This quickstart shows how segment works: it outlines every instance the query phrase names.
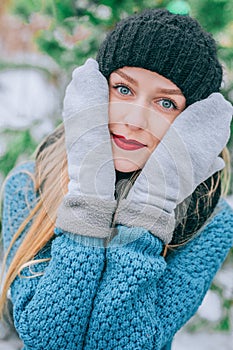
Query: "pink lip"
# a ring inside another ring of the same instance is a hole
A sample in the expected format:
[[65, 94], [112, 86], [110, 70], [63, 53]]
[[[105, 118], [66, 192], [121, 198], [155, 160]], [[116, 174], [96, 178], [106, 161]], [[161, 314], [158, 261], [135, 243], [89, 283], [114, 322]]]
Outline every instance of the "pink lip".
[[147, 146], [135, 140], [131, 139], [127, 139], [123, 136], [115, 134], [112, 134], [113, 138], [114, 141], [117, 146], [122, 149], [131, 151], [140, 149], [144, 147], [146, 147]]

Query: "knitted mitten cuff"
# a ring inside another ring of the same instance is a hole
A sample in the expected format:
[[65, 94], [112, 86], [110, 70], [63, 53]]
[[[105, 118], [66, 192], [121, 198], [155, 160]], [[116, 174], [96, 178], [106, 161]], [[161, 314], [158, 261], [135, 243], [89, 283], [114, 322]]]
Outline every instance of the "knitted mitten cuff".
[[174, 213], [170, 214], [155, 207], [150, 205], [146, 205], [142, 206], [135, 203], [126, 199], [122, 199], [117, 208], [116, 219], [116, 224], [124, 225], [130, 227], [142, 227], [150, 232], [154, 235], [162, 240], [166, 245], [171, 241], [173, 233], [175, 226], [175, 220]]
[[113, 248], [120, 248], [126, 245], [129, 250], [133, 250], [148, 256], [152, 254], [160, 254], [163, 248], [163, 244], [161, 240], [153, 235], [145, 229], [141, 227], [130, 227], [118, 225], [116, 227], [118, 234], [111, 240], [106, 248], [109, 249], [110, 247], [112, 251]]
[[60, 228], [65, 231], [83, 236], [105, 238], [109, 236], [111, 232], [112, 217], [116, 206], [116, 201], [110, 201], [102, 200], [94, 198], [86, 197], [80, 197], [66, 196], [62, 202], [58, 210], [56, 223], [56, 227]]

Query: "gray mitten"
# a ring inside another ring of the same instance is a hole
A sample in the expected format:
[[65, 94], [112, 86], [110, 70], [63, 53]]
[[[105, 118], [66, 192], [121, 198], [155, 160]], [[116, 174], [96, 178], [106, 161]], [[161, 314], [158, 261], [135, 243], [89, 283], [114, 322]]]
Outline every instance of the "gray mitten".
[[78, 233], [85, 236], [101, 237], [102, 238], [107, 237], [110, 233], [110, 227], [112, 218], [112, 214], [115, 208], [114, 190], [115, 180], [115, 173], [112, 155], [110, 136], [108, 128], [108, 108], [109, 94], [107, 81], [98, 68], [98, 63], [93, 59], [88, 59], [84, 65], [74, 70], [71, 82], [67, 88], [64, 101], [63, 118], [65, 129], [65, 135], [69, 177], [68, 192], [63, 201], [58, 211], [56, 226], [73, 233]]
[[233, 111], [232, 105], [219, 93], [214, 93], [204, 100], [196, 102], [181, 113], [170, 127], [165, 135], [150, 157], [129, 193], [127, 199], [121, 200], [117, 212], [116, 223], [128, 226], [140, 226], [149, 230], [155, 235], [167, 243], [171, 242], [173, 231], [175, 226], [174, 211], [175, 207], [191, 194], [199, 184], [218, 171], [224, 168], [225, 164], [223, 160], [219, 155], [225, 146], [230, 136], [230, 127]]

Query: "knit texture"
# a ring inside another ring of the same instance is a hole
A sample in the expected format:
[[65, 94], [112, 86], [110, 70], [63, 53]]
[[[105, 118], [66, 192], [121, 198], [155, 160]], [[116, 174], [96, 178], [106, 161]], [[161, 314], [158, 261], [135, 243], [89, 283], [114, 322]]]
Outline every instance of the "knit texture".
[[[94, 248], [82, 244], [78, 234], [73, 235], [56, 228], [54, 238], [35, 258], [52, 257], [49, 262], [35, 265], [32, 271], [45, 271], [42, 276], [27, 279], [17, 277], [11, 288], [11, 295], [14, 306], [14, 319], [16, 328], [23, 342], [25, 350], [46, 350], [69, 349], [100, 350], [124, 349], [128, 350], [141, 349], [160, 350], [170, 343], [175, 334], [190, 318], [196, 311], [209, 287], [214, 276], [224, 260], [233, 242], [233, 212], [225, 201], [221, 200], [216, 208], [213, 220], [190, 242], [170, 253], [166, 259], [161, 256], [162, 242], [143, 228], [118, 226], [118, 235], [113, 240], [119, 240], [132, 233], [139, 238], [128, 244], [118, 247], [112, 242], [109, 248]], [[15, 230], [28, 214], [26, 199], [33, 203], [35, 199], [34, 187], [31, 179], [21, 168], [9, 177], [5, 186], [2, 224], [5, 250]], [[26, 229], [13, 248], [12, 256], [26, 233]], [[33, 172], [33, 163], [22, 167]], [[30, 271], [26, 269], [23, 273], [30, 276]], [[11, 219], [17, 217], [17, 221]]]
[[[14, 320], [15, 326], [23, 342], [25, 350], [49, 350], [66, 349], [79, 350], [83, 349], [83, 344], [94, 299], [104, 266], [105, 253], [104, 248], [82, 244], [83, 236], [78, 242], [78, 235], [65, 234], [57, 228], [55, 239], [42, 249], [35, 259], [51, 258], [50, 263], [36, 264], [31, 268], [33, 272], [44, 272], [43, 277], [25, 278], [16, 278], [11, 289], [11, 295], [14, 306]], [[10, 239], [18, 227], [11, 219], [17, 215], [19, 224], [26, 218], [30, 210], [25, 202], [26, 197], [35, 199], [35, 194], [31, 190], [34, 186], [31, 178], [26, 174], [25, 170], [32, 171], [34, 165], [30, 164], [15, 170], [8, 180], [5, 186], [3, 209], [3, 232], [4, 248], [7, 249]], [[14, 248], [14, 252], [26, 234], [25, 230]], [[24, 269], [22, 273], [26, 276], [32, 276], [30, 269]], [[25, 195], [22, 194], [21, 188], [25, 189]], [[27, 194], [26, 185], [31, 192]]]
[[142, 12], [142, 13], [130, 16], [118, 23], [114, 29], [107, 36], [100, 47], [97, 56], [100, 70], [107, 79], [114, 70], [125, 66], [138, 67], [144, 68], [155, 72], [167, 78], [177, 85], [181, 90], [186, 98], [186, 104], [189, 105], [196, 101], [203, 99], [214, 92], [218, 92], [222, 81], [222, 68], [217, 57], [215, 42], [211, 35], [203, 30], [197, 21], [189, 16], [184, 16], [177, 14], [173, 14], [164, 9], [150, 9]]

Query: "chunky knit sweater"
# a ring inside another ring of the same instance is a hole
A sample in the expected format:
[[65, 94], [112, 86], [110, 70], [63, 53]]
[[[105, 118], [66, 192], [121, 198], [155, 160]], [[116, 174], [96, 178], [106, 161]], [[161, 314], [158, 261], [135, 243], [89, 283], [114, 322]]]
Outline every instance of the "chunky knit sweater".
[[[33, 278], [17, 277], [11, 286], [11, 296], [14, 307], [14, 323], [26, 350], [79, 350], [146, 349], [155, 350], [168, 349], [175, 334], [190, 318], [198, 309], [217, 271], [220, 267], [233, 243], [233, 212], [226, 202], [221, 199], [212, 217], [195, 238], [172, 252], [164, 259], [161, 254], [162, 242], [143, 228], [118, 226], [118, 235], [114, 239], [123, 239], [129, 235], [141, 236], [132, 242], [120, 247], [115, 244], [105, 249], [101, 238], [94, 246], [84, 243], [85, 237], [69, 233], [55, 227], [54, 239], [45, 246], [35, 258], [52, 258], [47, 262], [41, 263], [23, 271], [24, 276], [31, 276], [33, 272], [44, 272]], [[3, 207], [2, 228], [5, 251], [13, 235], [35, 204], [36, 196], [32, 179], [27, 172], [34, 172], [34, 162], [18, 166], [10, 175], [5, 185]], [[30, 222], [15, 244], [8, 259], [8, 265], [28, 229]]]

